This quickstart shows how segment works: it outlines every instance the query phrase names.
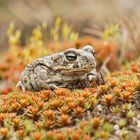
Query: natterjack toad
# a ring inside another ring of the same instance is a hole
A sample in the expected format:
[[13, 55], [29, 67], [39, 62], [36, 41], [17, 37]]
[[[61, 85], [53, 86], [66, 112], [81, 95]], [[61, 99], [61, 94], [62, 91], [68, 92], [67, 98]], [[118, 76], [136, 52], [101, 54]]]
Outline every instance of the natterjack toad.
[[56, 89], [60, 87], [70, 88], [71, 89], [78, 88], [80, 84], [87, 86], [90, 81], [95, 80], [96, 76], [96, 68], [95, 53], [94, 49], [90, 46], [85, 46], [84, 48], [80, 49], [71, 48], [66, 50], [66, 51], [54, 54], [40, 58], [27, 65], [27, 66], [22, 73], [21, 78], [17, 85], [17, 86], [21, 87], [23, 91], [39, 91], [45, 89]]

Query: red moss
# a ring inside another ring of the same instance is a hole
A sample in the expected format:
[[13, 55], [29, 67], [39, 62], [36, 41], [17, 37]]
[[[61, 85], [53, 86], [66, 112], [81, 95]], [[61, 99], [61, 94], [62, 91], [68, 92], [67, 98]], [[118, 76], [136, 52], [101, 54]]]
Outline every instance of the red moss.
[[56, 133], [56, 140], [65, 140], [65, 135], [64, 134], [59, 132], [60, 133]]
[[3, 128], [0, 128], [0, 134], [3, 138], [7, 137], [9, 130], [9, 129], [5, 127], [1, 127]]
[[60, 119], [62, 123], [66, 124], [70, 124], [71, 120], [70, 122], [70, 117], [68, 115], [62, 114]]
[[25, 135], [25, 131], [21, 129], [20, 130], [16, 130], [18, 131], [16, 132], [18, 137], [21, 138], [23, 138]]
[[97, 117], [96, 117], [92, 119], [93, 126], [96, 130], [98, 128], [101, 122], [101, 118]]
[[43, 112], [43, 115], [48, 118], [53, 119], [54, 115], [54, 111], [52, 110], [47, 110]]
[[106, 94], [108, 95], [104, 95], [104, 100], [106, 105], [110, 105], [113, 101], [114, 97], [112, 94]]
[[34, 135], [34, 139], [36, 140], [40, 140], [41, 138], [41, 133], [39, 132], [35, 132]]
[[124, 92], [123, 91], [123, 95], [122, 93], [124, 99], [127, 100], [130, 98], [131, 94], [131, 92], [126, 92], [128, 91]]
[[139, 71], [139, 67], [137, 65], [133, 65], [132, 64], [131, 69], [133, 72], [138, 72]]

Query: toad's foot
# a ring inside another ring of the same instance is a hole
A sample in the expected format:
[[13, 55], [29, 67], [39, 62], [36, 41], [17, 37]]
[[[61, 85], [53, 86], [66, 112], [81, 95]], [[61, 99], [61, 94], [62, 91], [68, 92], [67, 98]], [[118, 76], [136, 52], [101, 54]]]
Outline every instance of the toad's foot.
[[60, 88], [54, 84], [50, 84], [48, 85], [49, 89], [53, 90], [58, 89]]
[[88, 72], [87, 77], [88, 81], [92, 82], [96, 81], [97, 75], [96, 69], [92, 70], [89, 74]]
[[102, 73], [100, 72], [99, 72], [96, 78], [96, 81], [97, 85], [104, 85], [105, 83], [105, 81]]

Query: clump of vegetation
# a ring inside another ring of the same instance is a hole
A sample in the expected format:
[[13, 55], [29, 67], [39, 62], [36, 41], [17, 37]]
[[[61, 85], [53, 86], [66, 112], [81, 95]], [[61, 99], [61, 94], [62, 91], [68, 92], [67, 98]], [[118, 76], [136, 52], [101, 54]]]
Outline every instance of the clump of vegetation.
[[[43, 33], [47, 27], [47, 23], [44, 23], [33, 30], [32, 34], [24, 48], [20, 47], [20, 40], [21, 32], [14, 29], [14, 24], [12, 23], [8, 29], [9, 43], [9, 50], [2, 57], [3, 62], [0, 63], [0, 84], [2, 88], [0, 86], [0, 139], [27, 139], [42, 140], [46, 139], [55, 140], [63, 140], [68, 139], [75, 140], [106, 139], [130, 139], [137, 140], [140, 136], [140, 109], [139, 111], [140, 103], [140, 62], [139, 58], [129, 63], [121, 64], [117, 61], [119, 49], [118, 45], [110, 40], [106, 40], [112, 31], [116, 32], [119, 28], [116, 24], [115, 29], [110, 30], [103, 33], [103, 38], [99, 40], [87, 37], [85, 38], [78, 38], [78, 33], [74, 32], [66, 23], [62, 23], [61, 19], [57, 18], [54, 27], [49, 31], [52, 41], [45, 43]], [[53, 91], [49, 90], [45, 90], [38, 92], [27, 91], [23, 93], [20, 89], [15, 90], [15, 85], [19, 79], [21, 73], [25, 66], [34, 59], [46, 55], [59, 51], [65, 50], [67, 48], [71, 47], [80, 48], [87, 44], [94, 46], [96, 53], [96, 57], [98, 64], [98, 69], [108, 72], [104, 77], [105, 83], [104, 85], [96, 85], [95, 83], [91, 83], [91, 87], [86, 88], [82, 90], [76, 89], [72, 91], [68, 89], [62, 88]]]
[[34, 92], [26, 91], [24, 94], [20, 91], [11, 92], [10, 90], [6, 92], [2, 91], [0, 98], [0, 126], [1, 124], [0, 134], [1, 138], [7, 138], [11, 139], [12, 137], [21, 138], [25, 137], [35, 139], [44, 139], [48, 138], [53, 139], [89, 139], [94, 138], [107, 139], [111, 138], [115, 139], [116, 137], [128, 139], [128, 138], [137, 139], [139, 136], [140, 129], [139, 125], [140, 121], [139, 115], [140, 93], [140, 66], [138, 60], [135, 64], [136, 69], [134, 69], [134, 65], [133, 63], [126, 68], [122, 69], [122, 71], [112, 72], [110, 76], [106, 77], [106, 84], [81, 90], [76, 90], [72, 91], [63, 88], [52, 91], [46, 90], [39, 92]]

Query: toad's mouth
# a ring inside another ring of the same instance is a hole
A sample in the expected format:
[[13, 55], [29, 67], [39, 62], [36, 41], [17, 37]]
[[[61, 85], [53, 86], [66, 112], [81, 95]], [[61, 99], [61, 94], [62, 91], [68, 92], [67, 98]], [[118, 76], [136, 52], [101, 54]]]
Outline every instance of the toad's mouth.
[[85, 74], [89, 72], [95, 68], [92, 67], [90, 68], [86, 68], [82, 69], [84, 68], [80, 69], [81, 68], [73, 69], [65, 69], [61, 70], [61, 74], [70, 75], [78, 75]]

